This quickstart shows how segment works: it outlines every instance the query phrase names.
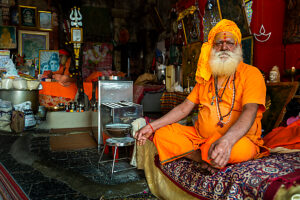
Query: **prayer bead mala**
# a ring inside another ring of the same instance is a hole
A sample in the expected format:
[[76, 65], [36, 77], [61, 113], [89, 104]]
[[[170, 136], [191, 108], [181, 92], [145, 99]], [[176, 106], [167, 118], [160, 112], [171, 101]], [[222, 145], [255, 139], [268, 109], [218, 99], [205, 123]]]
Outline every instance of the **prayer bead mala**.
[[[221, 111], [218, 103], [222, 101], [221, 99], [223, 95], [227, 85], [229, 78], [228, 79], [223, 92], [220, 98], [220, 101], [219, 100], [217, 84], [217, 78], [216, 76], [214, 81], [215, 83], [215, 89], [216, 101], [216, 105], [217, 113], [219, 121], [217, 124], [217, 125], [221, 127], [221, 128], [230, 121], [232, 112], [234, 106], [235, 100], [235, 94], [236, 90], [235, 85], [235, 75], [234, 73], [233, 82], [233, 94], [231, 106], [230, 110], [226, 115], [222, 116]], [[228, 116], [229, 114], [228, 120], [225, 122], [224, 123], [223, 118]]]

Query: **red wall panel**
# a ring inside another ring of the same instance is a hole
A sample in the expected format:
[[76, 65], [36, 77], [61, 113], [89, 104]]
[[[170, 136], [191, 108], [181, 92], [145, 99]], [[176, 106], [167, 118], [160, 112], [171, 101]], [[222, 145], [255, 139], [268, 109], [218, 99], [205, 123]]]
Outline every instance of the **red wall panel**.
[[[268, 73], [273, 66], [276, 65], [281, 69], [285, 68], [284, 67], [284, 48], [282, 42], [283, 25], [284, 15], [284, 11], [285, 5], [284, 0], [253, 0], [253, 5], [252, 7], [253, 11], [253, 15], [251, 23], [251, 28], [252, 34], [259, 34], [260, 29], [262, 24], [264, 26], [266, 34], [270, 32], [272, 33], [268, 41], [264, 42], [259, 42], [255, 40], [254, 45], [254, 65], [256, 66], [268, 74]], [[266, 39], [266, 36], [261, 36], [258, 38], [262, 40]]]
[[[271, 32], [271, 36], [269, 40], [265, 42], [259, 42], [255, 40], [254, 45], [254, 65], [266, 73], [268, 77], [269, 72], [274, 65], [277, 65], [280, 69], [282, 76], [285, 69], [289, 69], [293, 66], [300, 70], [300, 44], [289, 44], [285, 46], [283, 43], [284, 17], [285, 15], [286, 0], [253, 0], [253, 6], [252, 4], [253, 14], [251, 24], [251, 28], [252, 34], [258, 34], [262, 24], [264, 25], [266, 34]], [[265, 37], [260, 37], [260, 39], [265, 39]]]

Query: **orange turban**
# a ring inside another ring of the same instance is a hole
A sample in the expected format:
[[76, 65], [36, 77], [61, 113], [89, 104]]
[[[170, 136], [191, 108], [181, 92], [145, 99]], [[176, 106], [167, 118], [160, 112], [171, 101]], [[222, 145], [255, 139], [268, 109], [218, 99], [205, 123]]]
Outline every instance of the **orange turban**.
[[229, 32], [233, 34], [237, 39], [239, 44], [241, 43], [241, 34], [240, 30], [236, 24], [232, 21], [225, 19], [223, 19], [214, 26], [209, 33], [208, 38], [208, 42], [205, 42], [202, 46], [197, 66], [196, 77], [196, 81], [199, 83], [203, 83], [203, 80], [207, 81], [210, 79], [211, 75], [211, 70], [208, 62], [211, 50], [213, 45], [214, 39], [216, 34], [222, 32]]

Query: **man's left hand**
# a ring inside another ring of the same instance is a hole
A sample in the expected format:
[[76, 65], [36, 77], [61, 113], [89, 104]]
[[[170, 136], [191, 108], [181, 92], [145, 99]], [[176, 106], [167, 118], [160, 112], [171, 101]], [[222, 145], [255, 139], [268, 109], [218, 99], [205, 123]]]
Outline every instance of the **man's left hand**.
[[211, 145], [209, 150], [208, 153], [208, 158], [211, 159], [211, 165], [214, 167], [219, 168], [223, 168], [228, 162], [230, 157], [232, 146], [229, 140], [223, 137], [222, 137], [216, 141]]

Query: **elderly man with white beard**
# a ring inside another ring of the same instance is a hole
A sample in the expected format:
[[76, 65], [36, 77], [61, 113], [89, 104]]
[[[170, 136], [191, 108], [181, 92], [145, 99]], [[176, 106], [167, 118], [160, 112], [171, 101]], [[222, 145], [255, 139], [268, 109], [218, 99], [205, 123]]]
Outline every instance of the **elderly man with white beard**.
[[[165, 164], [181, 157], [185, 157], [200, 163], [203, 168], [213, 173], [231, 163], [237, 163], [261, 157], [267, 154], [268, 150], [263, 146], [263, 142], [261, 138], [261, 122], [262, 114], [265, 110], [265, 105], [266, 86], [262, 75], [258, 69], [252, 66], [243, 63], [241, 43], [241, 34], [240, 30], [235, 23], [229, 20], [223, 19], [210, 31], [207, 42], [202, 45], [195, 78], [197, 82], [194, 88], [183, 103], [172, 109], [169, 113], [145, 126], [138, 131], [135, 136], [139, 145], [143, 145], [148, 138], [155, 132], [153, 141], [158, 151], [159, 157], [161, 164]], [[198, 119], [194, 126], [185, 126], [175, 123], [188, 115], [193, 109], [196, 104], [200, 104], [198, 115]]]

